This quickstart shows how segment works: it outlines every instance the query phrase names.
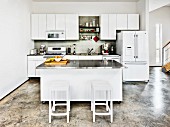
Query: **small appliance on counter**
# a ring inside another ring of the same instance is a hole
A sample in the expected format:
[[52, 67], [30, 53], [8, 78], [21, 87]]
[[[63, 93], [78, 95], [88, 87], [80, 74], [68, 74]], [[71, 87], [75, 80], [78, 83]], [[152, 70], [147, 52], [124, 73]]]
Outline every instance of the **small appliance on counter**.
[[110, 44], [106, 43], [102, 45], [101, 46], [101, 54], [104, 55], [108, 55], [109, 53], [109, 45]]
[[44, 55], [46, 52], [46, 46], [45, 45], [41, 45], [39, 51], [40, 51], [40, 55]]
[[47, 51], [44, 56], [44, 58], [47, 58], [57, 56], [62, 56], [66, 55], [66, 47], [49, 47], [48, 46]]
[[37, 55], [38, 53], [38, 49], [31, 49], [30, 51], [30, 55]]

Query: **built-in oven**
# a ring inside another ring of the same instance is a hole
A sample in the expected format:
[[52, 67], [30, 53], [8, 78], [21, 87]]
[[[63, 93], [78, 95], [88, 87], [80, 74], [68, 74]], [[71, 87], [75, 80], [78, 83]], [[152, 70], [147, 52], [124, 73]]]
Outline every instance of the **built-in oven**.
[[47, 31], [46, 34], [46, 40], [65, 40], [65, 31], [63, 30], [56, 30], [54, 31]]

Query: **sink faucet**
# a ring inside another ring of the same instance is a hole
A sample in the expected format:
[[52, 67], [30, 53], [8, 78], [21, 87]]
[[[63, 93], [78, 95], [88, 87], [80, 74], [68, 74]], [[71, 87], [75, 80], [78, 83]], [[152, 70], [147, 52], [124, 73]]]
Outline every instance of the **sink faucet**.
[[88, 55], [89, 55], [93, 54], [91, 53], [93, 50], [93, 48], [91, 49], [88, 48]]

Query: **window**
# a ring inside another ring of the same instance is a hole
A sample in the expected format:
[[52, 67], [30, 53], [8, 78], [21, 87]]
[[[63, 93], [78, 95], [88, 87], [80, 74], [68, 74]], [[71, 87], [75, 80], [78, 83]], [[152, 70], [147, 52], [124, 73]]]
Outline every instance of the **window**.
[[162, 24], [156, 24], [156, 63], [162, 65]]

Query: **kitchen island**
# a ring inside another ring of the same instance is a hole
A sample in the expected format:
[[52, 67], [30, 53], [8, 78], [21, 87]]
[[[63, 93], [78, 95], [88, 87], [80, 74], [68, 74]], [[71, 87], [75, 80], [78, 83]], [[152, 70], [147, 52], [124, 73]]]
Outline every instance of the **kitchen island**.
[[[122, 101], [122, 70], [123, 66], [120, 63], [113, 60], [71, 60], [70, 62], [65, 65], [47, 65], [44, 63], [38, 66], [36, 69], [39, 69], [40, 73], [40, 97], [41, 101], [48, 101], [49, 99], [49, 86], [50, 84], [55, 82], [57, 85], [57, 81], [59, 81], [64, 80], [69, 82], [70, 88], [70, 100], [73, 101], [91, 101], [91, 82], [94, 81], [105, 81], [112, 85], [113, 91], [112, 101]], [[98, 97], [102, 95], [104, 93], [98, 93], [97, 95]]]

